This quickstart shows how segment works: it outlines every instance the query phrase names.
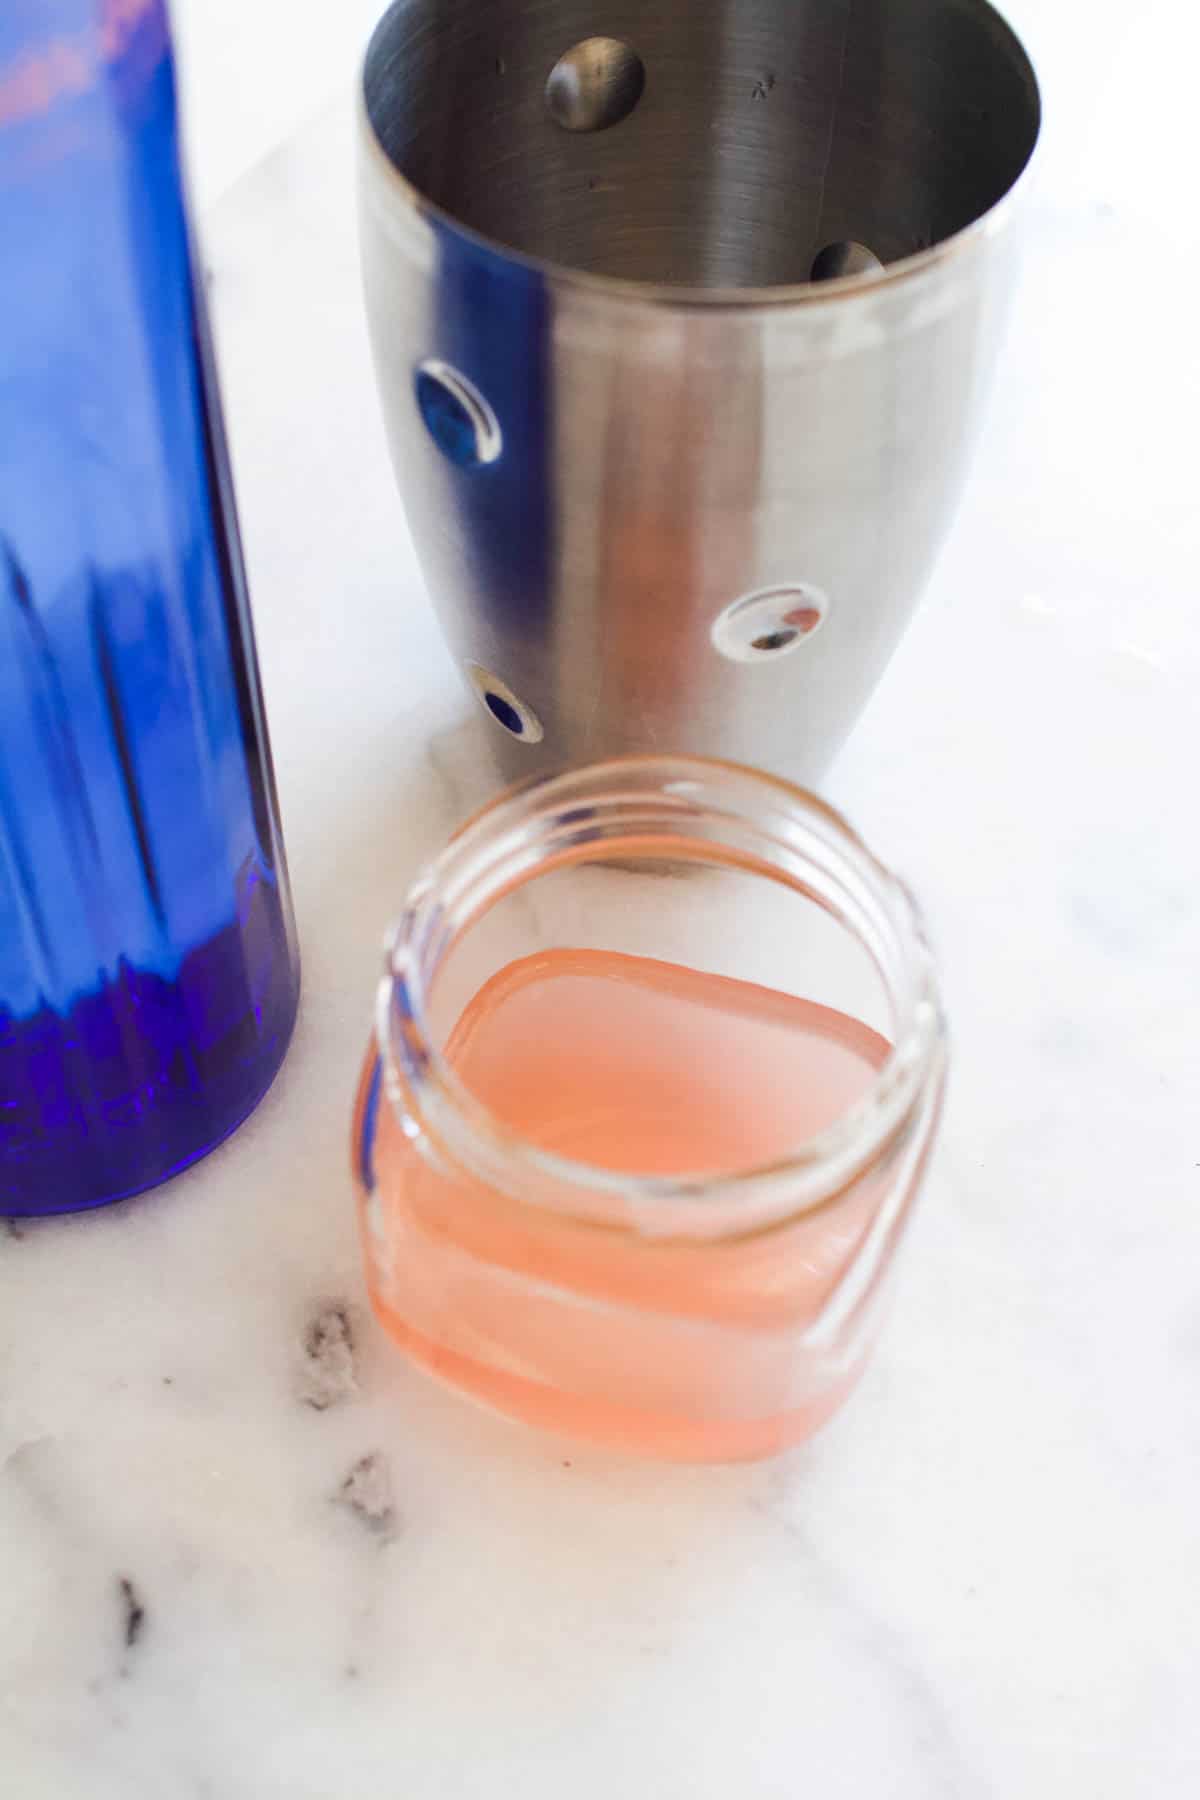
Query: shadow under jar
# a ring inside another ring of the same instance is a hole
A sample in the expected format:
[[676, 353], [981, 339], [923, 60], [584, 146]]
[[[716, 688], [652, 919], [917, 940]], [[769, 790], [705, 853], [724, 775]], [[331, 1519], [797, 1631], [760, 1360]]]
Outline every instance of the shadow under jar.
[[[811, 781], [838, 748], [897, 646], [953, 511], [1001, 325], [1009, 269], [1011, 201], [1040, 130], [1037, 83], [1021, 45], [986, 0], [698, 0], [649, 8], [640, 0], [398, 0], [373, 35], [364, 70], [361, 175], [363, 274], [377, 372], [395, 468], [429, 586], [451, 649], [489, 713], [510, 772], [659, 747], [734, 757]], [[759, 606], [745, 645], [727, 627]]]
[[528, 786], [477, 815], [415, 885], [393, 937], [354, 1124], [353, 1149], [369, 1287], [382, 1324], [418, 1364], [479, 1401], [530, 1423], [654, 1456], [720, 1461], [769, 1455], [808, 1436], [843, 1402], [876, 1338], [885, 1287], [935, 1135], [945, 1071], [944, 1032], [930, 956], [910, 897], [837, 815], [813, 796], [756, 771], [691, 758], [617, 761]]

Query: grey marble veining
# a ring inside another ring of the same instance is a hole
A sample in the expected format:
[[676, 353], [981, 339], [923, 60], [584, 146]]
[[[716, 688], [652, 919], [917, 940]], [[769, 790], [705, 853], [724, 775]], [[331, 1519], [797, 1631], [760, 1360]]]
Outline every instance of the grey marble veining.
[[[1181, 361], [1200, 265], [1195, 236], [1174, 239], [1148, 295], [1145, 248], [1182, 209], [1168, 164], [1146, 185], [1089, 126], [1119, 92], [1099, 6], [1094, 45], [1055, 6], [1028, 24], [1048, 92], [1047, 150], [1004, 371], [961, 519], [919, 617], [828, 787], [926, 901], [944, 970], [956, 1055], [947, 1126], [879, 1359], [845, 1413], [811, 1445], [771, 1466], [701, 1471], [632, 1466], [528, 1433], [468, 1408], [408, 1369], [379, 1336], [363, 1294], [349, 1183], [348, 1122], [385, 924], [415, 867], [481, 796], [479, 740], [424, 602], [386, 465], [358, 306], [346, 108], [325, 115], [234, 190], [212, 219], [207, 242], [307, 974], [300, 1034], [279, 1084], [242, 1134], [167, 1191], [104, 1213], [0, 1231], [0, 1793], [26, 1800], [314, 1800], [635, 1794], [662, 1800], [1000, 1800], [1190, 1800], [1200, 1785], [1200, 1127], [1197, 1110], [1200, 835], [1195, 831], [1200, 623], [1194, 441], [1200, 375]], [[1155, 3], [1121, 27], [1120, 60], [1134, 82], [1169, 14]], [[1145, 98], [1148, 156], [1161, 126]]]

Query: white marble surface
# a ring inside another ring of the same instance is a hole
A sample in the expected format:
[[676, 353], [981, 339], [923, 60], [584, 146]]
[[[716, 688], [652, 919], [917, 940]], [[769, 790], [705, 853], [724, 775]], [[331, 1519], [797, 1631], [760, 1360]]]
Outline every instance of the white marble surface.
[[184, 94], [192, 190], [198, 207], [205, 213], [243, 174], [314, 116], [335, 92], [349, 89], [371, 28], [384, 9], [384, 0], [168, 0], [178, 54], [177, 67]]
[[414, 867], [474, 798], [466, 711], [424, 603], [385, 464], [356, 296], [347, 108], [339, 103], [232, 189], [211, 216], [208, 241], [262, 648], [306, 960], [303, 1020], [284, 1076], [246, 1131], [167, 1192], [87, 1218], [0, 1230], [0, 1793], [18, 1800], [309, 1800], [644, 1795], [659, 1800], [1000, 1800], [1191, 1800], [1200, 1781], [1200, 1186], [1197, 772], [1200, 645], [1194, 179], [1171, 161], [1195, 56], [1170, 0], [1131, 13], [1097, 0], [1081, 38], [1062, 4], [1023, 11], [1048, 90], [1047, 143], [1009, 351], [963, 511], [922, 611], [828, 788], [923, 894], [941, 948], [957, 1058], [946, 1130], [880, 1358], [850, 1408], [815, 1444], [770, 1467], [660, 1471], [570, 1449], [473, 1412], [404, 1368], [365, 1316], [347, 1173], [346, 1125], [382, 929]]

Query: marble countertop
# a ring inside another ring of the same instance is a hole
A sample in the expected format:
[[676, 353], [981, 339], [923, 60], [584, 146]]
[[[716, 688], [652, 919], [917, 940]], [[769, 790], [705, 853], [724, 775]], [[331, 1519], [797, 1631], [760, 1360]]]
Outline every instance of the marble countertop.
[[962, 513], [919, 616], [827, 789], [922, 894], [940, 950], [956, 1050], [949, 1116], [882, 1350], [853, 1403], [812, 1445], [773, 1464], [727, 1470], [656, 1469], [577, 1450], [475, 1412], [404, 1366], [366, 1315], [348, 1177], [347, 1122], [385, 923], [420, 860], [478, 798], [474, 727], [423, 596], [384, 456], [357, 296], [349, 107], [340, 99], [231, 188], [210, 212], [207, 247], [305, 962], [303, 1018], [284, 1075], [247, 1129], [167, 1191], [86, 1218], [0, 1228], [0, 1792], [17, 1800], [310, 1800], [643, 1795], [668, 1800], [817, 1796], [821, 1800], [1183, 1800], [1200, 1792], [1200, 1250], [1198, 709], [1200, 642], [1194, 180], [1171, 160], [1199, 43], [1168, 0], [1128, 12], [1097, 0], [1083, 40], [1061, 4], [1035, 9], [1013, 7], [1037, 54], [1047, 92], [1047, 137], [1010, 341]]

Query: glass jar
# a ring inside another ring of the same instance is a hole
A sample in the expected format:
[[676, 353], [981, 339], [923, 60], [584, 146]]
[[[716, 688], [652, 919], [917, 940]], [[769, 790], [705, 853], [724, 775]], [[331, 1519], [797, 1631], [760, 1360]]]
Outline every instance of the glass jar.
[[383, 1325], [420, 1365], [480, 1401], [532, 1423], [636, 1451], [698, 1461], [765, 1456], [806, 1437], [836, 1409], [852, 1387], [878, 1332], [883, 1295], [936, 1132], [947, 1057], [932, 959], [913, 900], [836, 813], [812, 795], [757, 771], [695, 758], [614, 761], [523, 787], [477, 814], [414, 885], [393, 936], [354, 1122], [353, 1152], [370, 1295]]
[[173, 65], [164, 0], [5, 0], [0, 9], [0, 1216], [51, 1213], [95, 1206], [160, 1182], [226, 1138], [260, 1099], [282, 1062], [297, 1011], [298, 963], [271, 760], [199, 271], [189, 230], [180, 160]]

